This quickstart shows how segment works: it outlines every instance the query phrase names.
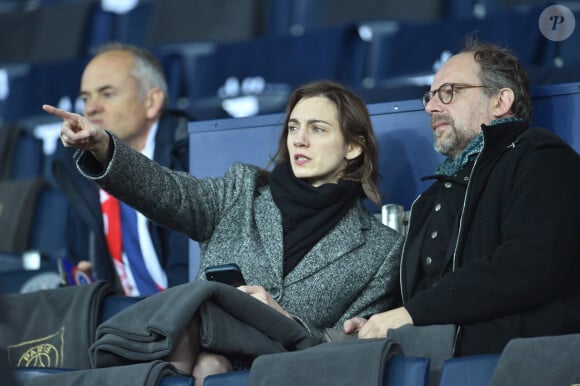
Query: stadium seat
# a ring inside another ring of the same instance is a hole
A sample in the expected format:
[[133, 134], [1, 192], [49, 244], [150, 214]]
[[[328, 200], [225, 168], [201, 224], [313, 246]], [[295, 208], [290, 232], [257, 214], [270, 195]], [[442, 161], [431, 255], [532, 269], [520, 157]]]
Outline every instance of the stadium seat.
[[133, 9], [125, 13], [117, 13], [103, 9], [100, 3], [93, 3], [87, 24], [87, 29], [85, 38], [87, 51], [87, 54], [91, 54], [94, 49], [108, 42], [115, 41], [142, 46], [146, 46], [152, 18], [155, 7], [153, 1], [139, 1]]
[[[485, 18], [467, 17], [451, 21], [445, 19], [432, 21], [416, 22], [397, 20], [389, 20], [361, 23], [359, 29], [362, 39], [367, 41], [368, 47], [363, 85], [368, 88], [399, 88], [404, 86], [417, 85], [429, 86], [432, 77], [438, 68], [450, 55], [458, 53], [462, 49], [466, 35], [471, 35], [482, 41], [492, 43], [511, 49], [526, 67], [545, 65], [552, 62], [555, 56], [555, 48], [541, 34], [538, 27], [538, 19], [545, 6], [536, 4], [505, 8], [489, 7], [495, 12], [487, 14]], [[420, 50], [411, 42], [422, 42]]]
[[35, 137], [28, 131], [23, 129], [19, 132], [13, 151], [11, 179], [23, 179], [28, 178], [41, 177], [43, 173], [45, 159], [43, 151], [43, 141], [40, 139]]
[[4, 127], [0, 127], [0, 180], [7, 180], [27, 179], [42, 176], [44, 163], [43, 142], [26, 129], [17, 125], [7, 125]]
[[145, 297], [133, 297], [117, 295], [110, 295], [106, 296], [102, 304], [100, 313], [99, 314], [99, 323], [103, 322], [120, 312], [143, 299]]
[[231, 372], [207, 376], [204, 381], [204, 386], [247, 386], [249, 381], [250, 370], [240, 370]]
[[386, 370], [383, 386], [428, 386], [430, 361], [428, 358], [410, 357], [395, 357], [390, 360]]
[[273, 34], [289, 34], [297, 36], [309, 31], [326, 28], [332, 28], [346, 23], [361, 22], [376, 20], [412, 20], [421, 21], [434, 20], [442, 17], [443, 6], [448, 0], [435, 0], [427, 2], [423, 0], [409, 0], [404, 2], [390, 1], [364, 0], [355, 1], [349, 0], [273, 0], [269, 2], [268, 33]]
[[215, 50], [207, 55], [197, 56], [191, 61], [186, 62], [187, 93], [191, 106], [190, 115], [199, 119], [208, 119], [221, 117], [203, 114], [203, 109], [221, 108], [223, 100], [247, 96], [253, 97], [266, 96], [276, 98], [277, 104], [270, 103], [267, 109], [260, 108], [257, 113], [263, 114], [283, 111], [288, 96], [292, 88], [308, 81], [320, 79], [336, 79], [348, 84], [356, 81], [362, 73], [362, 52], [363, 46], [354, 25], [316, 31], [297, 36], [266, 37], [249, 41], [218, 44]]
[[489, 386], [492, 377], [497, 363], [501, 354], [491, 354], [467, 356], [448, 359], [443, 364], [439, 382], [439, 386]]
[[28, 245], [28, 249], [39, 251], [42, 256], [51, 261], [55, 261], [59, 258], [65, 256], [67, 227], [66, 216], [68, 208], [68, 202], [66, 196], [59, 190], [53, 187], [47, 185], [39, 194], [36, 204], [35, 215]]
[[532, 125], [551, 129], [568, 143], [578, 152], [580, 152], [580, 137], [576, 129], [580, 124], [580, 96], [580, 82], [571, 82], [573, 83], [554, 84], [541, 86], [532, 88], [533, 105], [532, 118]]
[[[360, 36], [368, 46], [365, 61], [363, 84], [366, 88], [399, 86], [416, 84], [425, 86], [430, 84], [431, 78], [440, 62], [446, 59], [449, 54], [456, 53], [462, 46], [464, 36], [456, 24], [443, 21], [418, 22], [386, 20], [362, 23], [358, 27]], [[421, 50], [417, 49], [415, 45], [409, 42], [421, 42]]]
[[[425, 358], [403, 357], [394, 357], [389, 362], [385, 371], [383, 386], [428, 386], [429, 363], [429, 359]], [[204, 381], [204, 386], [247, 386], [249, 380], [250, 370], [241, 370], [232, 372], [214, 375], [206, 377]]]
[[22, 222], [16, 221], [16, 217], [8, 221], [15, 227], [22, 227], [18, 231], [18, 237], [26, 238], [24, 247], [18, 249], [2, 251], [0, 262], [4, 265], [0, 268], [1, 278], [0, 293], [15, 293], [23, 291], [31, 291], [35, 289], [56, 288], [59, 283], [54, 275], [58, 275], [57, 260], [65, 255], [66, 241], [66, 213], [68, 203], [63, 193], [45, 184], [31, 199], [35, 207], [30, 222], [24, 218]]
[[81, 59], [31, 63], [21, 65], [17, 71], [13, 71], [8, 77], [9, 94], [1, 105], [2, 109], [0, 113], [5, 123], [19, 123], [27, 127], [34, 127], [39, 123], [46, 122], [53, 119], [41, 109], [43, 104], [61, 105], [66, 98], [70, 107], [79, 94], [81, 75], [86, 61]]

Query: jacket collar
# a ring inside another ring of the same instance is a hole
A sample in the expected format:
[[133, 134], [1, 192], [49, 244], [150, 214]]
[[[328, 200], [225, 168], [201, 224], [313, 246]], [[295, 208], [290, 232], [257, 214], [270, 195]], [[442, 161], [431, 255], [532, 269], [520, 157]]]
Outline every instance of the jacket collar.
[[518, 136], [526, 130], [526, 125], [521, 121], [508, 121], [506, 122], [502, 122], [490, 125], [483, 125], [481, 126], [484, 138], [484, 146], [483, 153], [487, 154], [490, 153], [494, 154], [503, 150], [515, 142]]

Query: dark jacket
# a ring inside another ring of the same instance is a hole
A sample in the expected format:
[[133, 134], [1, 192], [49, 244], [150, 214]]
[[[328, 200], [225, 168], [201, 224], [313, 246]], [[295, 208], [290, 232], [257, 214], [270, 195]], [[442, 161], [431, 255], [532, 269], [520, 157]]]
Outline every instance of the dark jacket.
[[[89, 260], [93, 265], [93, 274], [98, 278], [108, 281], [118, 292], [122, 290], [112, 263], [104, 233], [102, 216], [97, 185], [83, 177], [77, 170], [72, 158], [73, 151], [63, 147], [60, 142], [52, 164], [53, 174], [60, 187], [66, 194], [71, 204], [68, 215], [67, 244], [67, 254], [72, 261]], [[174, 170], [185, 171], [189, 170], [189, 152], [186, 117], [167, 112], [163, 114], [159, 121], [155, 141], [154, 160]], [[149, 222], [151, 236], [156, 252], [167, 275], [169, 287], [187, 282], [189, 278], [188, 261], [188, 238], [184, 235], [159, 225], [153, 222]]]
[[[505, 123], [483, 128], [484, 148], [476, 160], [469, 181], [457, 233], [457, 243], [449, 248], [447, 268], [440, 281], [430, 289], [417, 293], [414, 289], [418, 279], [418, 254], [404, 248], [401, 270], [401, 282], [404, 304], [416, 325], [455, 323], [459, 326], [454, 355], [467, 355], [501, 351], [511, 338], [566, 334], [580, 331], [580, 238], [577, 233], [580, 228], [580, 158], [574, 150], [547, 129], [526, 129], [522, 123]], [[432, 195], [436, 183], [419, 197], [413, 205], [408, 239], [422, 237], [418, 232], [432, 207]]]

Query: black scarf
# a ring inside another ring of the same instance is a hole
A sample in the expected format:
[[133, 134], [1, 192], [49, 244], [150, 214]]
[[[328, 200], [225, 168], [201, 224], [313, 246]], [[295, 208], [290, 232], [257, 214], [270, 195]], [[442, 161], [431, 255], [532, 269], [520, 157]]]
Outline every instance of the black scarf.
[[362, 195], [362, 188], [360, 182], [340, 180], [338, 184], [329, 183], [314, 187], [295, 177], [288, 161], [276, 166], [270, 176], [269, 182], [274, 202], [281, 212], [283, 229], [284, 264], [283, 271], [285, 276], [294, 269], [308, 251], [339, 222], [346, 213]]

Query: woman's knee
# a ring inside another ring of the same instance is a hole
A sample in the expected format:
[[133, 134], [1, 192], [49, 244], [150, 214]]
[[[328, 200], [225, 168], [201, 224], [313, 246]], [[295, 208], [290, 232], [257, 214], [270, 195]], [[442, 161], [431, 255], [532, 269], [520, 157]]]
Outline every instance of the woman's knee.
[[196, 379], [196, 385], [198, 380], [203, 380], [206, 376], [228, 372], [233, 370], [232, 366], [229, 360], [224, 356], [212, 353], [204, 352], [200, 352], [198, 355], [194, 365], [193, 371], [193, 375]]

